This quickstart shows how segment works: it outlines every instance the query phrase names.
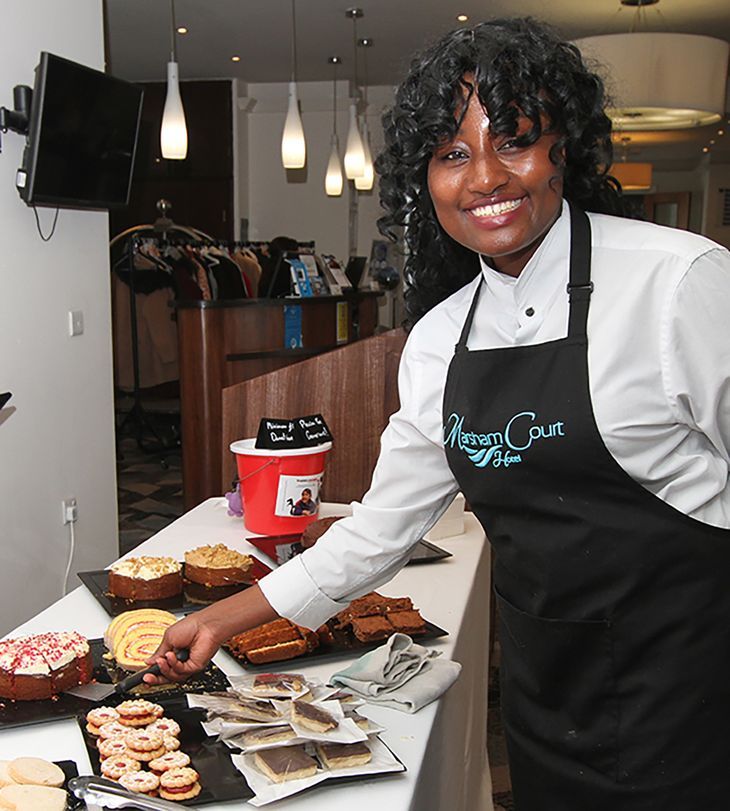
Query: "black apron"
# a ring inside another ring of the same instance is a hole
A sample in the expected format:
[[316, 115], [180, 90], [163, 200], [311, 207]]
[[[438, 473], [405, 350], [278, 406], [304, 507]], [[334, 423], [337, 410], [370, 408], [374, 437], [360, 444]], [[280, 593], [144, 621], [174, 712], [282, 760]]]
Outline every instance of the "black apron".
[[730, 530], [711, 527], [682, 514], [631, 479], [609, 453], [596, 426], [590, 397], [586, 328], [592, 284], [590, 279], [591, 227], [584, 213], [571, 207], [570, 313], [568, 337], [541, 344], [469, 352], [467, 342], [481, 286], [477, 290], [449, 368], [444, 398], [444, 434], [448, 463], [495, 550], [494, 585], [498, 603], [503, 715], [516, 811], [724, 811], [730, 808]]

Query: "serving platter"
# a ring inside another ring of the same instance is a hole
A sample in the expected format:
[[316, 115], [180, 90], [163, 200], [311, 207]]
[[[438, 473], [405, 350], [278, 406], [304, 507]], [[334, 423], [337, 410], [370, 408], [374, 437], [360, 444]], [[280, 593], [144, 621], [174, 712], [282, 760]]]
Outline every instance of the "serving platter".
[[[63, 693], [49, 699], [30, 701], [12, 701], [0, 698], [0, 729], [68, 719], [88, 711], [95, 703], [68, 693]], [[157, 686], [140, 685], [128, 695], [108, 697], [103, 703], [113, 705], [130, 697], [145, 697], [164, 705], [167, 701], [184, 700], [184, 694], [225, 690], [231, 685], [223, 672], [211, 661], [203, 672], [183, 684], [168, 684]], [[89, 643], [93, 665], [93, 680], [103, 684], [113, 684], [130, 674], [114, 666], [113, 660], [105, 659], [106, 649], [102, 639], [90, 639]]]
[[257, 558], [252, 557], [253, 564], [249, 573], [250, 579], [245, 583], [219, 587], [208, 587], [185, 580], [182, 594], [169, 598], [153, 600], [130, 600], [114, 596], [109, 593], [108, 582], [109, 570], [105, 569], [82, 572], [78, 573], [79, 578], [94, 597], [109, 615], [113, 617], [127, 611], [143, 608], [156, 608], [175, 613], [188, 613], [199, 610], [212, 603], [230, 596], [252, 586], [272, 570], [271, 568]]

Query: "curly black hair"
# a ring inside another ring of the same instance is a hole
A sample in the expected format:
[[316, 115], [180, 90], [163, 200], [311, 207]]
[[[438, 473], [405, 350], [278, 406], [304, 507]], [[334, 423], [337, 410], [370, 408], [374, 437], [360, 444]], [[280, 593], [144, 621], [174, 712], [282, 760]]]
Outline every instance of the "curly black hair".
[[394, 105], [383, 116], [385, 145], [375, 164], [380, 177], [380, 201], [386, 213], [377, 221], [380, 232], [394, 240], [396, 227], [404, 227], [408, 254], [406, 261], [406, 326], [412, 326], [424, 313], [475, 277], [479, 269], [477, 255], [451, 238], [439, 225], [427, 187], [427, 168], [436, 146], [455, 137], [466, 109], [464, 97], [475, 93], [490, 119], [492, 132], [515, 135], [520, 111], [533, 123], [531, 129], [516, 140], [524, 146], [533, 143], [542, 135], [541, 113], [547, 121], [549, 130], [560, 135], [549, 156], [556, 165], [563, 163], [565, 197], [587, 211], [622, 214], [620, 187], [607, 173], [612, 158], [611, 123], [605, 112], [607, 100], [602, 80], [585, 66], [577, 47], [560, 39], [548, 26], [530, 17], [494, 20], [450, 32], [412, 61], [408, 75], [398, 87]]

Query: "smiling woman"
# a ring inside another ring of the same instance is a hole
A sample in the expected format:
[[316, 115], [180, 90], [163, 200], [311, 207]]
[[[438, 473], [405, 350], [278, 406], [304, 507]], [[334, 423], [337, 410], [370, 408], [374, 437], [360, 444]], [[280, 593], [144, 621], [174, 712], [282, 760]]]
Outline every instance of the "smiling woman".
[[605, 98], [602, 80], [586, 68], [576, 48], [555, 36], [549, 28], [528, 19], [498, 20], [454, 31], [413, 62], [408, 76], [398, 90], [394, 106], [384, 117], [385, 147], [377, 162], [384, 215], [378, 225], [386, 234], [395, 226], [404, 226], [408, 245], [406, 305], [410, 324], [477, 274], [479, 253], [493, 258], [498, 268], [516, 276], [558, 215], [563, 196], [587, 211], [620, 214], [622, 206], [617, 186], [606, 174], [612, 155], [610, 119], [604, 113]]

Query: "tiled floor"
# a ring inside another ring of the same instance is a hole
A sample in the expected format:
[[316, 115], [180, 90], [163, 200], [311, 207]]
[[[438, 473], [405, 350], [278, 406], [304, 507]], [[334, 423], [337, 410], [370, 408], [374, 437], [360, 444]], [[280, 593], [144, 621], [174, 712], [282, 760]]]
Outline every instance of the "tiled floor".
[[[141, 452], [133, 438], [124, 438], [119, 445], [123, 458], [118, 458], [117, 469], [118, 483], [120, 554], [126, 553], [167, 525], [183, 513], [181, 456], [179, 451], [157, 454]], [[495, 811], [514, 811], [510, 786], [509, 772], [499, 710], [499, 691], [498, 670], [495, 666], [491, 673], [489, 694], [488, 743], [489, 758], [492, 777]], [[168, 467], [162, 466], [163, 459]]]

